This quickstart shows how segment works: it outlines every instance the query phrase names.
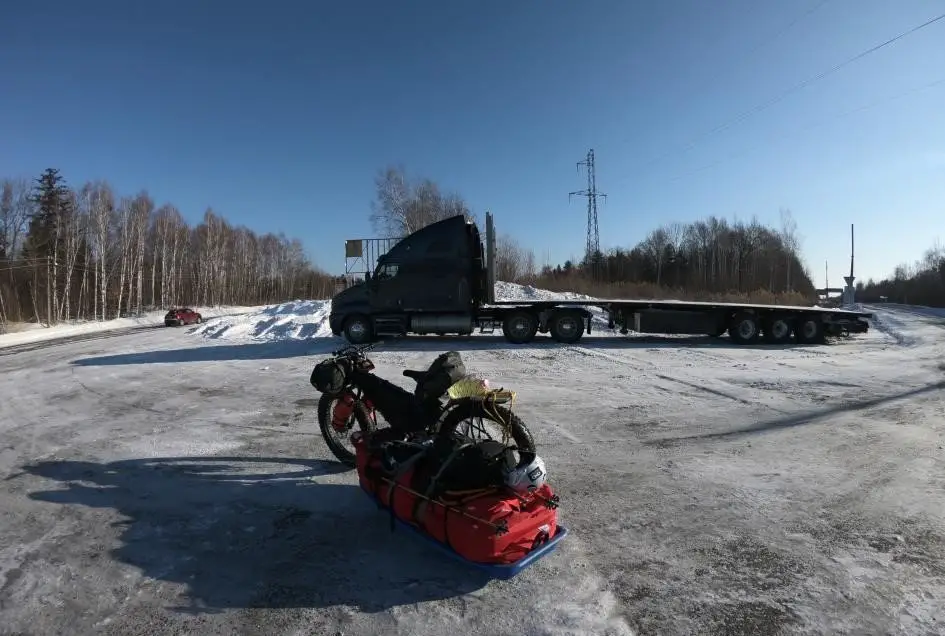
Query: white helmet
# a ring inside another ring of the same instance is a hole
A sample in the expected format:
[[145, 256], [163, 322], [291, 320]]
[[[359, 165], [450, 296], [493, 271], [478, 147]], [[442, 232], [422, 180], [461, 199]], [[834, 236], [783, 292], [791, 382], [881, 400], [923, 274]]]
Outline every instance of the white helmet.
[[513, 491], [519, 493], [524, 493], [531, 492], [538, 489], [545, 483], [546, 477], [546, 471], [545, 464], [541, 458], [536, 455], [532, 461], [523, 466], [514, 468], [506, 473], [504, 480], [506, 485]]

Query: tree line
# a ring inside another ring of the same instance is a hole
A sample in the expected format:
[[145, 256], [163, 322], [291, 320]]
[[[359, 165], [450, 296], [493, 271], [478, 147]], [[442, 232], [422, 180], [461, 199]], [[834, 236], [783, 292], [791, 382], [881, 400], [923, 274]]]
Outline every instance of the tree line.
[[770, 228], [757, 220], [732, 222], [712, 216], [692, 223], [672, 223], [656, 228], [631, 249], [616, 248], [596, 255], [577, 264], [567, 262], [562, 266], [543, 269], [538, 279], [569, 282], [575, 277], [593, 281], [600, 287], [632, 288], [637, 295], [688, 298], [752, 298], [756, 301], [797, 302], [813, 301], [816, 296], [814, 285], [798, 254], [800, 242], [790, 211], [782, 210], [782, 228]]
[[[758, 302], [779, 302], [810, 303], [816, 300], [815, 287], [799, 256], [801, 240], [790, 210], [781, 210], [780, 228], [768, 227], [756, 220], [731, 222], [713, 216], [690, 224], [670, 223], [655, 229], [637, 245], [627, 249], [617, 248], [574, 262], [539, 268], [533, 251], [525, 248], [512, 236], [501, 234], [496, 239], [496, 279], [531, 284], [553, 290], [581, 292], [599, 296], [617, 293], [632, 294], [636, 297], [672, 297], [686, 299], [754, 299]], [[402, 237], [423, 226], [459, 213], [476, 220], [468, 205], [455, 193], [445, 194], [429, 179], [410, 180], [401, 168], [387, 168], [376, 177], [376, 196], [371, 217], [375, 230], [389, 237]]]
[[[69, 187], [57, 169], [51, 168], [35, 179], [0, 179], [0, 327], [7, 321], [56, 322], [75, 319], [106, 319], [159, 307], [270, 304], [296, 298], [329, 298], [343, 281], [320, 270], [310, 262], [300, 241], [271, 233], [262, 235], [231, 223], [210, 208], [193, 227], [171, 203], [158, 206], [147, 191], [120, 197], [106, 181], [88, 182], [77, 188]], [[669, 223], [653, 230], [635, 246], [609, 250], [578, 261], [539, 268], [534, 252], [506, 233], [496, 237], [496, 279], [531, 284], [553, 290], [640, 297], [808, 303], [816, 299], [814, 284], [799, 255], [801, 239], [789, 210], [782, 210], [780, 228], [766, 226], [756, 219], [746, 222], [711, 217], [691, 223]], [[403, 168], [388, 167], [377, 174], [370, 218], [376, 232], [386, 237], [403, 237], [426, 225], [459, 213], [478, 223], [477, 216], [459, 193], [445, 192], [431, 179], [410, 179]], [[870, 303], [885, 297], [893, 301], [945, 306], [945, 250], [936, 245], [915, 265], [900, 265], [889, 280], [858, 282], [858, 299]]]
[[937, 307], [945, 307], [945, 248], [937, 244], [927, 250], [921, 259], [912, 264], [902, 264], [896, 267], [891, 277], [877, 282], [871, 279], [866, 282], [859, 281], [856, 285], [857, 290], [856, 299], [861, 302], [874, 303], [885, 299], [890, 302]]
[[51, 168], [35, 179], [0, 179], [0, 323], [37, 321], [49, 324], [74, 319], [107, 319], [152, 309], [186, 305], [251, 305], [275, 303], [295, 298], [326, 298], [332, 294], [337, 280], [310, 264], [300, 240], [270, 233], [260, 235], [243, 226], [234, 226], [212, 209], [207, 209], [199, 223], [191, 227], [171, 203], [158, 206], [146, 190], [131, 196], [119, 196], [106, 181], [88, 182], [77, 188], [69, 187], [57, 169]]

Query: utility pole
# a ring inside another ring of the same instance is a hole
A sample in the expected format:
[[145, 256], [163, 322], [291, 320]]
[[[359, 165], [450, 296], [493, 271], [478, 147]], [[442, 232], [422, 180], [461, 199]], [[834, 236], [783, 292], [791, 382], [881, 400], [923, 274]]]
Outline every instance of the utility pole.
[[586, 166], [588, 183], [586, 189], [569, 193], [569, 198], [575, 195], [587, 197], [587, 230], [585, 253], [585, 265], [592, 267], [592, 274], [596, 279], [598, 266], [597, 260], [600, 250], [597, 205], [597, 197], [606, 198], [607, 194], [599, 193], [596, 188], [596, 178], [594, 150], [590, 149], [587, 154], [585, 160], [576, 163], [579, 171], [581, 166]]

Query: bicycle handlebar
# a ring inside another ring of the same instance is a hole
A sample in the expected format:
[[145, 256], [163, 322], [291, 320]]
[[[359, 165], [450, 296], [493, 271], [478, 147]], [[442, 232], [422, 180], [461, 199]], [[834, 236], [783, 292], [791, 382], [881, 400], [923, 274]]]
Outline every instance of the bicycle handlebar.
[[344, 357], [348, 358], [357, 357], [363, 357], [365, 353], [373, 349], [378, 346], [381, 342], [377, 342], [364, 345], [348, 345], [331, 353], [333, 357]]

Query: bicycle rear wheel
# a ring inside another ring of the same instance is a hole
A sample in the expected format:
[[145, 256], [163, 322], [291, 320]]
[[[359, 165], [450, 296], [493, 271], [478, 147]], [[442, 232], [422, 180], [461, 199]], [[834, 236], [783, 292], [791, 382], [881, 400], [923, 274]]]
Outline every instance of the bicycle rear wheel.
[[518, 455], [518, 466], [524, 466], [531, 462], [537, 454], [533, 437], [529, 429], [517, 415], [507, 408], [480, 400], [461, 400], [444, 417], [437, 436], [443, 438], [462, 437], [469, 438], [471, 429], [476, 427], [475, 424], [463, 426], [467, 421], [480, 420], [479, 429], [484, 421], [496, 424], [514, 443], [514, 450]]

